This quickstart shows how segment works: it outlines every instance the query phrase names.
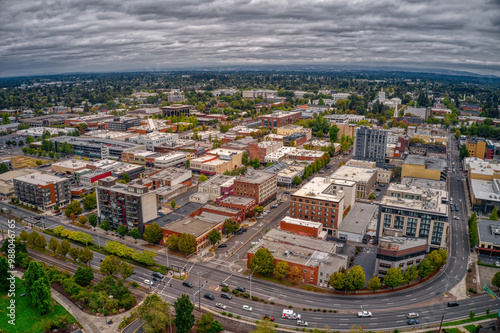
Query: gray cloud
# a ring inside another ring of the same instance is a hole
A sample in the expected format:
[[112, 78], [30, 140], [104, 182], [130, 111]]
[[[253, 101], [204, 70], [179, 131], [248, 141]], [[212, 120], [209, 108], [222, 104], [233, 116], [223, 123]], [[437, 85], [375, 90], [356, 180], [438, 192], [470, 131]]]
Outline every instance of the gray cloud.
[[431, 67], [473, 71], [479, 73], [500, 75], [500, 0], [436, 0], [432, 1], [372, 0], [312, 0], [189, 0], [151, 1], [95, 0], [47, 0], [39, 1], [1, 1], [0, 22], [0, 76], [9, 76], [64, 72], [116, 70], [162, 70], [217, 65], [290, 64], [355, 65]]

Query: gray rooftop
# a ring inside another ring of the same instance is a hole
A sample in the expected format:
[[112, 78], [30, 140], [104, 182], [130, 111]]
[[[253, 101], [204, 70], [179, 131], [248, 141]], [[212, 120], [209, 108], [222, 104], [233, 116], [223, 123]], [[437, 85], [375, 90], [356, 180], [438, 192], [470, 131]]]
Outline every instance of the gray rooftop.
[[255, 184], [261, 184], [270, 179], [276, 176], [276, 174], [266, 171], [256, 170], [249, 168], [245, 176], [236, 177], [235, 181], [237, 181]]
[[430, 188], [444, 191], [448, 188], [446, 182], [437, 180], [433, 180], [420, 178], [410, 177], [403, 177], [400, 184], [404, 185], [417, 186], [425, 188]]
[[223, 203], [238, 205], [246, 205], [256, 200], [253, 198], [242, 197], [234, 196], [230, 196], [220, 201]]
[[377, 219], [378, 206], [366, 203], [356, 202], [352, 207], [349, 212], [340, 224], [339, 229], [340, 232], [346, 232], [358, 234], [364, 234], [366, 231], [368, 226], [373, 219]]
[[300, 235], [290, 232], [275, 228], [265, 233], [263, 239], [269, 241], [289, 244], [306, 249], [319, 251], [329, 253], [336, 253], [336, 242], [328, 242], [323, 240], [307, 236]]
[[159, 217], [153, 220], [148, 222], [148, 224], [155, 222], [161, 227], [163, 227], [186, 217], [204, 205], [192, 202], [188, 202], [188, 203], [173, 211], [161, 217]]
[[447, 166], [447, 160], [442, 158], [434, 157], [430, 157], [415, 155], [408, 155], [403, 164], [421, 165], [425, 166], [426, 169], [435, 170], [444, 170]]
[[484, 220], [479, 220], [477, 221], [479, 237], [479, 241], [489, 243], [496, 245], [500, 245], [500, 221]]

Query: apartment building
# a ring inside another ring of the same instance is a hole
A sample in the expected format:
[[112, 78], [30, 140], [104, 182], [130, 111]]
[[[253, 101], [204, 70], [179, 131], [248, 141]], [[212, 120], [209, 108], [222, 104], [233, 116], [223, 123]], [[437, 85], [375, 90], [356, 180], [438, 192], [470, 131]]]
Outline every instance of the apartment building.
[[144, 178], [151, 180], [153, 188], [157, 189], [162, 186], [168, 186], [172, 187], [179, 184], [183, 184], [187, 186], [192, 186], [192, 171], [182, 168], [168, 167], [149, 174]]
[[71, 144], [74, 150], [74, 154], [84, 157], [92, 158], [122, 160], [122, 153], [127, 151], [143, 149], [143, 146], [131, 143], [101, 138], [93, 138], [65, 136], [51, 138], [55, 146], [55, 151], [59, 152], [60, 145], [65, 142]]
[[290, 217], [323, 223], [323, 230], [328, 232], [328, 235], [336, 237], [338, 226], [342, 218], [344, 212], [345, 206], [344, 202], [345, 198], [345, 193], [337, 185], [333, 184], [329, 178], [315, 177], [291, 195]]
[[241, 197], [233, 196], [229, 196], [221, 200], [217, 199], [216, 203], [222, 207], [224, 207], [242, 211], [245, 215], [254, 209], [256, 205], [256, 202], [254, 198]]
[[331, 175], [331, 179], [337, 181], [341, 181], [341, 180], [354, 182], [356, 191], [355, 196], [357, 198], [365, 199], [369, 197], [374, 188], [378, 178], [377, 175], [377, 170], [374, 165], [369, 166], [368, 164], [360, 165], [354, 165], [348, 164], [340, 167]]
[[448, 192], [446, 191], [407, 185], [390, 184], [388, 189], [380, 204], [377, 234], [378, 239], [384, 236], [397, 236], [414, 237], [425, 239], [430, 249], [437, 249], [447, 247], [446, 243], [449, 226], [448, 217]]
[[190, 167], [193, 171], [197, 171], [204, 174], [211, 175], [218, 174], [222, 174], [227, 171], [230, 171], [241, 166], [242, 164], [242, 159], [244, 151], [225, 149], [221, 148], [217, 148], [209, 151], [204, 156], [190, 160]]
[[141, 121], [139, 118], [135, 117], [114, 117], [112, 121], [108, 122], [107, 123], [107, 130], [114, 131], [126, 131], [130, 128], [135, 126], [139, 126], [141, 125]]
[[302, 145], [307, 142], [307, 140], [306, 133], [302, 132], [298, 132], [291, 134], [284, 137], [283, 142], [284, 146], [295, 147], [301, 146]]
[[295, 133], [305, 133], [306, 135], [306, 139], [307, 141], [311, 140], [312, 136], [312, 129], [310, 128], [305, 128], [301, 126], [297, 125], [284, 125], [286, 126], [278, 127], [277, 129], [277, 133], [275, 134], [286, 136], [291, 135]]
[[142, 234], [144, 231], [144, 224], [156, 218], [157, 216], [157, 193], [149, 191], [148, 187], [143, 185], [133, 183], [127, 184], [116, 184], [117, 177], [108, 177], [99, 180], [96, 188], [97, 194], [97, 202], [98, 216], [101, 222], [105, 220], [109, 221], [112, 229], [116, 229], [121, 225], [125, 225], [129, 231], [136, 227]]
[[167, 106], [161, 108], [164, 116], [178, 116], [176, 117], [184, 116], [189, 117], [190, 115], [190, 110], [192, 109], [192, 105], [174, 104], [170, 106]]
[[385, 236], [379, 239], [379, 244], [377, 248], [377, 251], [374, 275], [383, 278], [386, 274], [388, 269], [393, 268], [400, 268], [404, 272], [409, 267], [413, 265], [418, 266], [423, 259], [425, 259], [427, 252], [427, 241], [424, 239], [412, 237], [405, 237]]
[[63, 206], [69, 203], [71, 199], [70, 182], [68, 178], [60, 177], [38, 173], [34, 173], [18, 177], [13, 180], [16, 197], [22, 202], [35, 206], [44, 211], [53, 207], [56, 205]]
[[479, 241], [478, 250], [479, 254], [490, 256], [496, 258], [500, 257], [500, 242], [497, 240], [500, 236], [500, 221], [484, 220], [478, 220], [477, 223], [478, 229]]
[[469, 184], [470, 196], [472, 204], [472, 209], [478, 211], [489, 214], [494, 208], [500, 209], [500, 163], [491, 161], [486, 161], [473, 157], [464, 159], [465, 170], [467, 170], [467, 180]]
[[283, 146], [283, 142], [277, 141], [265, 141], [259, 142], [255, 141], [248, 144], [249, 152], [249, 158], [253, 159], [257, 158], [262, 163], [264, 162], [267, 155], [272, 153], [276, 151]]
[[277, 175], [271, 172], [254, 170], [253, 168], [248, 168], [246, 175], [242, 176], [236, 177], [234, 181], [234, 195], [237, 196], [253, 198], [256, 200], [257, 205], [261, 205], [266, 202], [276, 197], [277, 189]]
[[205, 182], [199, 183], [198, 188], [198, 192], [191, 195], [189, 199], [191, 202], [204, 203], [218, 199], [223, 199], [229, 196], [233, 195], [234, 181], [235, 177], [219, 174], [212, 177]]
[[408, 155], [403, 164], [402, 169], [402, 177], [411, 177], [427, 179], [436, 180], [446, 181], [447, 177], [448, 169], [447, 160], [442, 158], [436, 157], [413, 155]]
[[274, 129], [286, 125], [293, 124], [300, 119], [301, 112], [274, 111], [272, 114], [259, 116], [261, 120], [261, 126], [270, 129]]
[[360, 160], [373, 161], [377, 163], [377, 165], [385, 165], [387, 138], [387, 131], [382, 129], [373, 129], [367, 126], [361, 126], [356, 129], [354, 143], [354, 151], [353, 158]]
[[158, 169], [164, 169], [162, 168], [172, 167], [179, 164], [185, 164], [187, 161], [187, 157], [186, 153], [180, 152], [174, 152], [166, 154], [165, 154], [154, 159], [154, 167]]
[[466, 140], [466, 148], [469, 153], [469, 157], [477, 157], [481, 159], [493, 159], [495, 151], [495, 147], [494, 143], [490, 140], [486, 140], [481, 138], [474, 138], [468, 137]]
[[255, 89], [253, 90], [247, 91], [243, 91], [242, 93], [242, 97], [244, 98], [248, 98], [255, 99], [259, 97], [262, 97], [263, 99], [274, 98], [278, 98], [277, 91], [271, 90], [265, 90]]

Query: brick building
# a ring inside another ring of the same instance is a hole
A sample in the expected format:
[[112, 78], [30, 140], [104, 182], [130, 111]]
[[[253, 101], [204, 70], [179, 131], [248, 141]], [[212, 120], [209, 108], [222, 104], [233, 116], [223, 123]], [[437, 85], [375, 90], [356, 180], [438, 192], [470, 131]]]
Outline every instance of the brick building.
[[299, 112], [294, 112], [276, 111], [272, 113], [273, 114], [260, 116], [261, 122], [261, 126], [266, 128], [273, 129], [286, 125], [293, 124], [300, 119], [301, 113]]
[[277, 175], [273, 173], [265, 171], [259, 171], [249, 168], [245, 176], [236, 177], [234, 181], [234, 195], [244, 197], [254, 198], [257, 205], [261, 205], [267, 201], [276, 197], [277, 189]]
[[256, 205], [256, 201], [254, 198], [250, 198], [233, 196], [230, 196], [226, 198], [221, 200], [217, 200], [216, 203], [223, 207], [225, 207], [233, 209], [240, 210], [246, 215], [246, 214], [254, 209]]
[[288, 231], [300, 235], [307, 236], [316, 238], [320, 238], [327, 233], [323, 233], [323, 227], [322, 223], [303, 220], [286, 216], [281, 220], [280, 225], [280, 229], [284, 231]]
[[280, 148], [283, 147], [283, 142], [279, 141], [268, 141], [258, 142], [256, 141], [249, 144], [249, 158], [253, 159], [256, 158], [263, 163], [265, 160], [266, 155], [270, 154], [274, 152]]

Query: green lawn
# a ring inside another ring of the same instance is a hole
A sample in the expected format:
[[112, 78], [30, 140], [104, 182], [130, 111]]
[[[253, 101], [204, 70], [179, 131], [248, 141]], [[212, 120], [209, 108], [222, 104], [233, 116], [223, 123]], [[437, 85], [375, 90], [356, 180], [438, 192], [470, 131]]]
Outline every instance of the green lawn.
[[481, 325], [475, 326], [477, 325], [472, 324], [470, 325], [468, 325], [464, 326], [465, 329], [471, 333], [475, 333], [478, 329], [478, 327], [481, 327]]
[[[16, 315], [15, 326], [9, 324], [5, 317], [0, 320], [0, 329], [10, 333], [38, 333], [43, 332], [44, 326], [47, 321], [59, 316], [67, 315], [69, 323], [73, 323], [76, 322], [75, 318], [68, 313], [62, 306], [55, 302], [52, 311], [42, 316], [38, 311], [31, 306], [30, 300], [26, 297], [21, 297], [19, 296], [25, 292], [25, 288], [21, 286], [20, 279], [16, 279], [16, 294], [15, 298], [16, 302]], [[3, 313], [2, 317], [6, 316], [4, 310], [9, 306], [10, 299], [7, 295], [2, 293], [0, 296], [0, 307]]]
[[446, 328], [446, 332], [449, 333], [460, 333], [461, 331], [457, 328]]

